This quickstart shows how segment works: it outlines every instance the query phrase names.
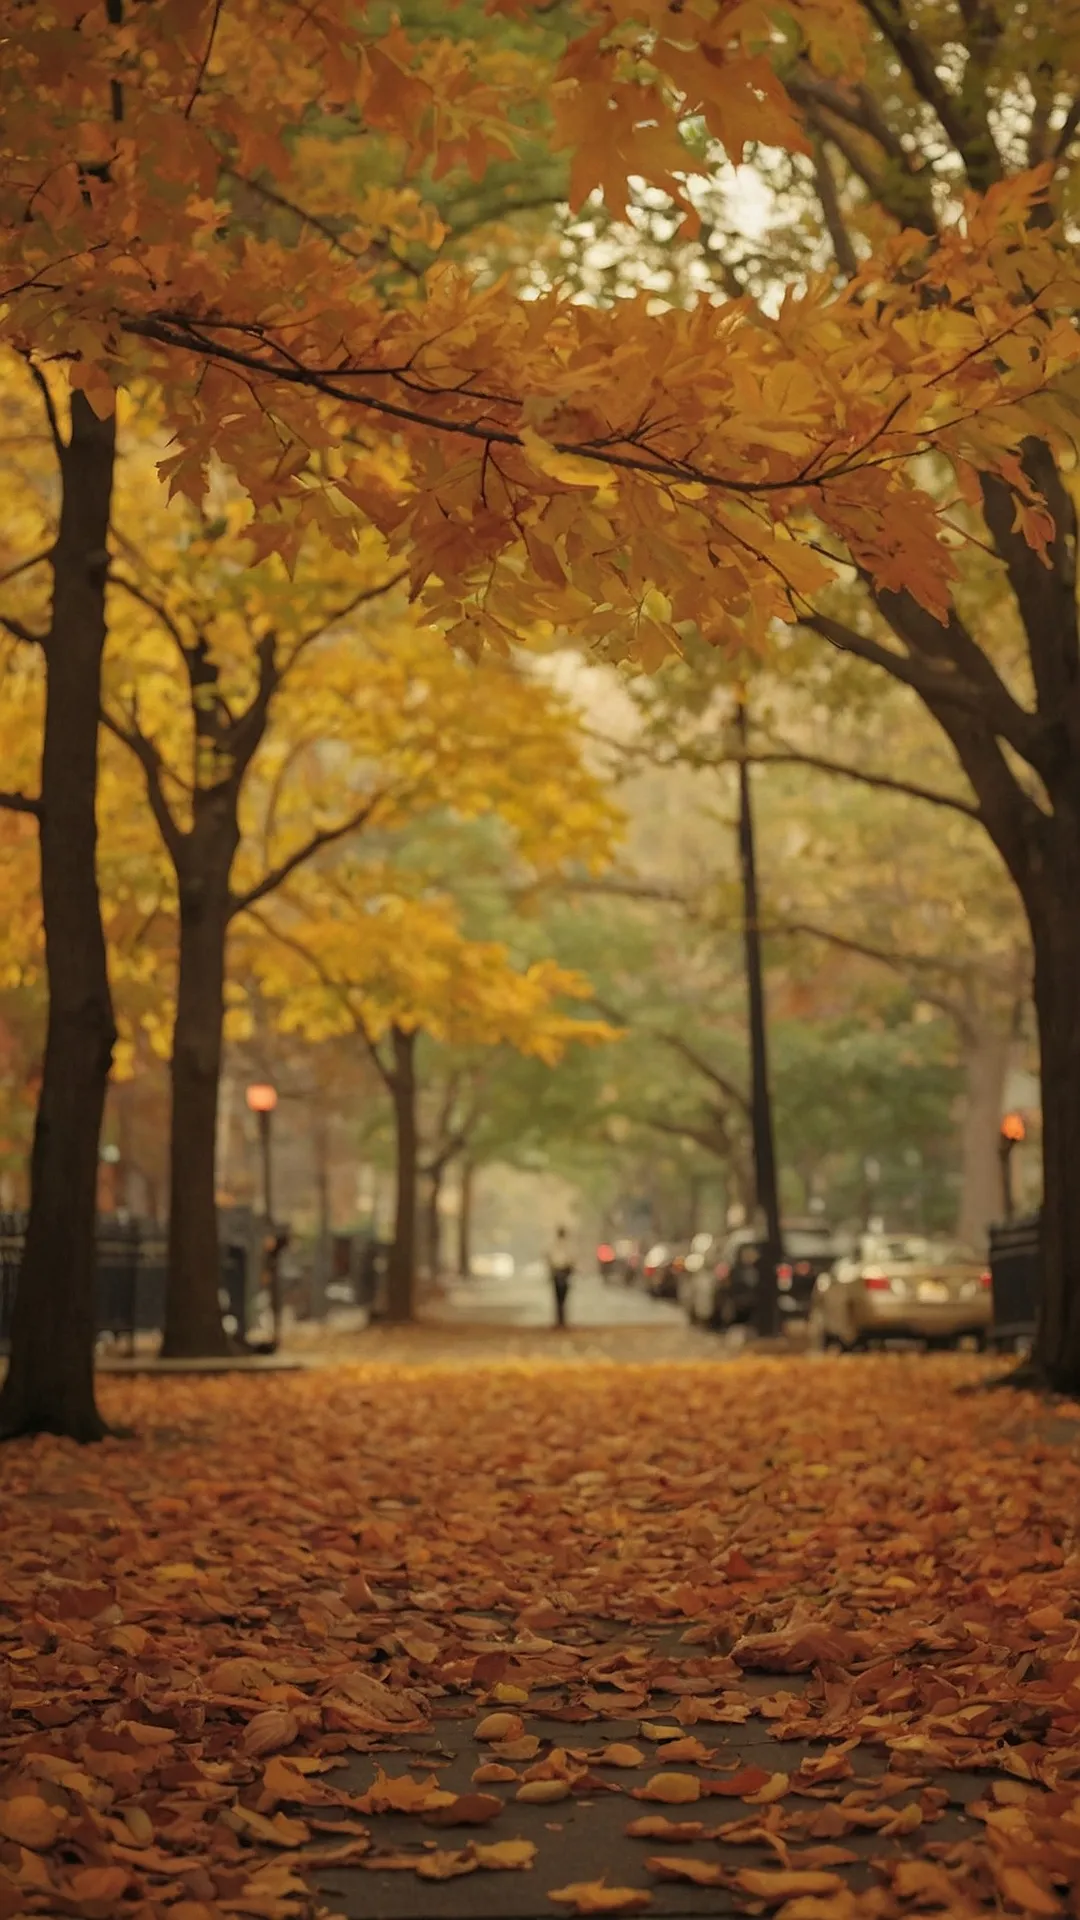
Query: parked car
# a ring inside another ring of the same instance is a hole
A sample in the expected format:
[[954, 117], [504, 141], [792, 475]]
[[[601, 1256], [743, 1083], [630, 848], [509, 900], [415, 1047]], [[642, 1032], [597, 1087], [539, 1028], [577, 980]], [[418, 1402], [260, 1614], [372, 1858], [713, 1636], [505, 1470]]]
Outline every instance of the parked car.
[[678, 1272], [676, 1289], [678, 1301], [683, 1310], [690, 1314], [690, 1304], [695, 1286], [700, 1284], [698, 1276], [715, 1262], [720, 1244], [720, 1237], [704, 1231], [695, 1235], [690, 1243], [689, 1249], [681, 1261]]
[[814, 1291], [809, 1325], [813, 1345], [849, 1350], [891, 1338], [919, 1339], [931, 1345], [952, 1344], [969, 1337], [983, 1345], [993, 1317], [992, 1281], [986, 1261], [972, 1249], [953, 1242], [909, 1236], [862, 1236], [852, 1254], [837, 1261], [832, 1272], [819, 1275]]
[[600, 1277], [604, 1284], [612, 1284], [618, 1277], [618, 1265], [615, 1247], [607, 1242], [602, 1242], [596, 1249], [597, 1268]]
[[674, 1256], [674, 1248], [667, 1243], [659, 1242], [653, 1245], [645, 1252], [640, 1269], [641, 1282], [647, 1292], [654, 1293], [662, 1283], [663, 1277], [671, 1260]]
[[[722, 1328], [749, 1322], [754, 1317], [763, 1246], [760, 1230], [744, 1226], [728, 1235], [713, 1261], [706, 1260], [684, 1291], [687, 1315], [694, 1323]], [[793, 1220], [782, 1225], [785, 1259], [777, 1268], [778, 1305], [784, 1320], [807, 1315], [818, 1275], [830, 1269], [838, 1254], [832, 1230], [824, 1221]]]

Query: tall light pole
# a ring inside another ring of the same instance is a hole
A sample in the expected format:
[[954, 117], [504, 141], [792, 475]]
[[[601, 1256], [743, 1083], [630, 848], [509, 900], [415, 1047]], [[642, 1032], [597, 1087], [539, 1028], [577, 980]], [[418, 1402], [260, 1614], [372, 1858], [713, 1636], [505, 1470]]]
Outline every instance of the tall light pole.
[[1003, 1209], [1005, 1221], [1010, 1222], [1015, 1218], [1015, 1200], [1013, 1182], [1013, 1154], [1017, 1145], [1022, 1144], [1026, 1137], [1026, 1126], [1022, 1115], [1014, 1111], [1005, 1114], [1000, 1124], [999, 1139], [999, 1156], [1001, 1172]]
[[754, 831], [747, 749], [747, 718], [745, 700], [740, 696], [735, 712], [739, 755], [739, 815], [738, 838], [742, 882], [744, 950], [747, 981], [751, 1076], [751, 1123], [757, 1206], [764, 1216], [765, 1238], [756, 1293], [755, 1320], [759, 1334], [773, 1338], [779, 1330], [777, 1271], [783, 1256], [775, 1141], [771, 1100]]
[[253, 1083], [246, 1088], [246, 1106], [257, 1116], [261, 1156], [263, 1205], [266, 1224], [265, 1267], [270, 1295], [274, 1345], [279, 1344], [281, 1311], [278, 1238], [274, 1223], [272, 1173], [272, 1118], [278, 1099], [276, 1088], [271, 1083]]

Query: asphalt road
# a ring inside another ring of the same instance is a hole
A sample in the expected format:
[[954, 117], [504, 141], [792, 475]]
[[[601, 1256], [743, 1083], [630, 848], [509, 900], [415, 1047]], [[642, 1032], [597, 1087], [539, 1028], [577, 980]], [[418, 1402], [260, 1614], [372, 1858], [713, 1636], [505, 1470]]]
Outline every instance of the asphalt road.
[[[554, 1317], [553, 1292], [546, 1270], [538, 1268], [507, 1279], [476, 1278], [453, 1284], [438, 1311], [438, 1317], [472, 1323], [526, 1328], [548, 1326]], [[596, 1273], [584, 1272], [572, 1281], [568, 1304], [568, 1321], [574, 1327], [656, 1326], [666, 1328], [685, 1327], [685, 1316], [674, 1302], [653, 1299], [641, 1289], [604, 1284]]]

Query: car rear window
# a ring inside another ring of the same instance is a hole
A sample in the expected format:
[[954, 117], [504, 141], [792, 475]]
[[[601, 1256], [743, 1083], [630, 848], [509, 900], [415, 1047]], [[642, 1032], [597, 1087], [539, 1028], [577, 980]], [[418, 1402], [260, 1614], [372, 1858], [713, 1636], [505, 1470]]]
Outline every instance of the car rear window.
[[786, 1252], [789, 1258], [806, 1258], [829, 1254], [832, 1250], [831, 1235], [827, 1232], [795, 1229], [785, 1231], [784, 1238]]

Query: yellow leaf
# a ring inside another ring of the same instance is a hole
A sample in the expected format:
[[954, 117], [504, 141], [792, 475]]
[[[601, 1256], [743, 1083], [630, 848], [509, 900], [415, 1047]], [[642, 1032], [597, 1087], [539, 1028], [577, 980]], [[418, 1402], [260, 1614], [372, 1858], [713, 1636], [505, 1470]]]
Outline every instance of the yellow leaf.
[[701, 1795], [700, 1781], [696, 1776], [676, 1771], [654, 1774], [643, 1786], [631, 1790], [634, 1797], [642, 1800], [657, 1801], [669, 1804], [689, 1804], [697, 1801]]
[[623, 1887], [609, 1887], [603, 1879], [597, 1881], [573, 1883], [550, 1892], [548, 1898], [560, 1904], [569, 1906], [575, 1914], [586, 1915], [635, 1913], [646, 1910], [652, 1903], [652, 1894], [646, 1890]]

